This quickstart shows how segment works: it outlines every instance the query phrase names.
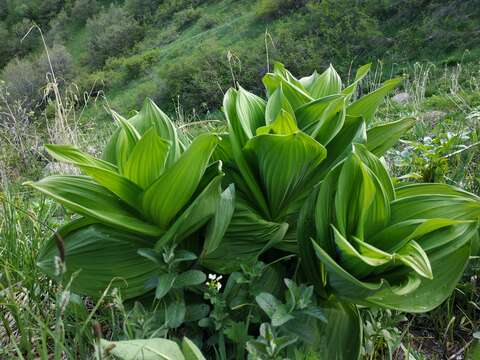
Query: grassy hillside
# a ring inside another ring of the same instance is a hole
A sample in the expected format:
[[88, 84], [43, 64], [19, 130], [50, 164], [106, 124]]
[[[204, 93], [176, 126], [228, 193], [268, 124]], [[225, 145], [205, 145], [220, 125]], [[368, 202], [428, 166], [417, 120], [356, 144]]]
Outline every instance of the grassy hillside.
[[[81, 92], [103, 93], [108, 98], [110, 106], [122, 111], [138, 107], [146, 96], [151, 97], [170, 113], [175, 112], [175, 105], [179, 103], [189, 112], [204, 113], [219, 109], [218, 96], [236, 81], [255, 91], [260, 91], [259, 75], [265, 73], [273, 60], [281, 60], [294, 74], [311, 72], [334, 63], [340, 74], [347, 78], [351, 70], [367, 62], [382, 61], [386, 76], [401, 74], [406, 66], [415, 61], [427, 60], [439, 65], [475, 61], [479, 53], [478, 34], [480, 11], [476, 1], [388, 1], [372, 0], [360, 2], [316, 1], [232, 0], [214, 1], [191, 0], [179, 1], [129, 0], [122, 2], [79, 0], [75, 2], [50, 0], [52, 4], [50, 11], [32, 6], [28, 13], [42, 12], [42, 16], [30, 15], [29, 19], [16, 20], [13, 10], [4, 17], [3, 27], [9, 29], [11, 35], [20, 24], [40, 23], [49, 44], [64, 44], [75, 65], [74, 69], [70, 69]], [[32, 50], [28, 52], [12, 49], [13, 54], [33, 57], [42, 50], [38, 43], [38, 34], [33, 32], [28, 39]], [[127, 33], [121, 33], [122, 26]]]

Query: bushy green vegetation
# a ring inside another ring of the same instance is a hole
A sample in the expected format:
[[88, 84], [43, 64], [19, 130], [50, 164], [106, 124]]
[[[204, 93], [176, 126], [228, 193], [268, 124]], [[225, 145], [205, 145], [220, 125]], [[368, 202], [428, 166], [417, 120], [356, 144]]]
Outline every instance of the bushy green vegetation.
[[[213, 358], [312, 358], [333, 357], [374, 359], [436, 359], [460, 357], [478, 359], [480, 326], [479, 247], [474, 235], [480, 180], [480, 89], [476, 24], [480, 16], [475, 1], [293, 1], [226, 1], [91, 0], [32, 2], [7, 1], [0, 3], [0, 38], [5, 49], [0, 55], [0, 126], [0, 358], [94, 358], [151, 355], [161, 349], [174, 357]], [[48, 196], [20, 185], [24, 180], [40, 180], [33, 183]], [[48, 60], [38, 28], [23, 36], [36, 23], [42, 29], [49, 55]], [[368, 74], [361, 68], [356, 77], [353, 69], [375, 59]], [[310, 74], [315, 68], [327, 71], [299, 80], [291, 74]], [[215, 148], [212, 153], [194, 150], [208, 143]], [[281, 58], [292, 72], [273, 62]], [[124, 29], [111, 19], [121, 15]], [[334, 62], [342, 80], [328, 64]], [[373, 117], [367, 107], [378, 109]]]

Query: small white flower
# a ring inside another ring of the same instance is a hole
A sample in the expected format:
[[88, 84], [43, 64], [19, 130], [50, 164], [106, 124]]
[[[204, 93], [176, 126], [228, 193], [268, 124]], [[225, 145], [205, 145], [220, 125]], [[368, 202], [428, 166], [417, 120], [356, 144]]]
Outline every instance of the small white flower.
[[210, 280], [215, 280], [216, 279], [216, 275], [214, 274], [209, 274], [208, 277]]

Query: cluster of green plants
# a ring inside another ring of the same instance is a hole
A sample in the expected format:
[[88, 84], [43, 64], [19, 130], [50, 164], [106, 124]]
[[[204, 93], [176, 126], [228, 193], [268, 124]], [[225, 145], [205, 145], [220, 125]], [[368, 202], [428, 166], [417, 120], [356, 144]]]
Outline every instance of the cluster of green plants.
[[[451, 185], [431, 183], [393, 183], [382, 157], [415, 122], [411, 117], [373, 126], [376, 111], [388, 93], [401, 83], [401, 78], [391, 79], [364, 96], [358, 96], [358, 85], [367, 74], [371, 65], [360, 66], [352, 83], [344, 87], [334, 67], [297, 80], [281, 63], [275, 63], [274, 70], [263, 77], [266, 100], [238, 86], [227, 91], [222, 102], [228, 129], [192, 135], [182, 131], [150, 100], [146, 100], [141, 110], [128, 120], [111, 111], [119, 126], [107, 144], [100, 160], [70, 145], [47, 145], [46, 150], [56, 159], [76, 166], [84, 175], [55, 175], [27, 184], [59, 202], [77, 215], [45, 242], [38, 259], [39, 268], [76, 293], [99, 299], [106, 289], [114, 287], [126, 302], [136, 302], [132, 310], [148, 314], [144, 330], [112, 341], [98, 339], [97, 350], [124, 359], [169, 357], [192, 359], [212, 358], [259, 359], [305, 358], [356, 359], [371, 350], [363, 345], [363, 322], [358, 308], [381, 308], [410, 313], [423, 313], [436, 308], [451, 295], [479, 241], [480, 198]], [[376, 331], [366, 322], [369, 335]], [[395, 339], [387, 341], [389, 349], [395, 343]]]

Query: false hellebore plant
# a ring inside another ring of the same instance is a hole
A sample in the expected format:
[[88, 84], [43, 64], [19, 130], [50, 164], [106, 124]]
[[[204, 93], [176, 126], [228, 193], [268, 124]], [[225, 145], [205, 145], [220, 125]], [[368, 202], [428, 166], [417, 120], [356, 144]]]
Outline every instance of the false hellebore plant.
[[[358, 98], [357, 86], [369, 71], [369, 64], [360, 68], [353, 83], [344, 88], [339, 76], [331, 66], [323, 73], [297, 79], [278, 62], [272, 72], [264, 76], [267, 101], [239, 87], [225, 93], [223, 108], [229, 132], [219, 135], [207, 133], [190, 140], [179, 131], [164, 113], [148, 100], [140, 112], [128, 120], [113, 112], [119, 126], [105, 149], [102, 161], [69, 146], [48, 144], [47, 149], [56, 159], [74, 164], [86, 175], [80, 176], [51, 176], [30, 185], [55, 199], [81, 216], [58, 231], [64, 240], [68, 275], [80, 269], [71, 286], [79, 293], [97, 296], [113, 281], [116, 287], [121, 287], [124, 298], [136, 298], [154, 289], [157, 299], [173, 295], [169, 305], [186, 304], [183, 289], [194, 289], [206, 280], [201, 267], [220, 273], [231, 274], [221, 298], [214, 298], [214, 314], [204, 314], [201, 322], [221, 332], [227, 315], [217, 309], [237, 309], [256, 301], [272, 322], [262, 327], [264, 337], [271, 333], [284, 339], [298, 339], [310, 350], [327, 359], [357, 359], [360, 355], [362, 331], [357, 305], [383, 307], [410, 312], [423, 312], [438, 306], [453, 290], [467, 263], [473, 241], [478, 242], [478, 221], [480, 217], [480, 198], [445, 184], [415, 184], [394, 186], [381, 157], [414, 123], [412, 117], [374, 126], [374, 113], [386, 96], [402, 79], [389, 80], [372, 92]], [[256, 269], [260, 257], [273, 263], [283, 261], [283, 269], [271, 267], [261, 286], [245, 291], [238, 270]], [[54, 238], [47, 241], [38, 264], [49, 274], [54, 275], [56, 250]], [[277, 299], [284, 289], [282, 278], [315, 285], [315, 300], [309, 288], [290, 286], [286, 304]], [[299, 289], [308, 290], [310, 307], [304, 307]], [[264, 340], [249, 342], [249, 347], [260, 351]], [[184, 317], [169, 319], [171, 327], [179, 327]], [[247, 324], [241, 337], [244, 345], [250, 337]], [[297, 259], [302, 269], [297, 271]]]

